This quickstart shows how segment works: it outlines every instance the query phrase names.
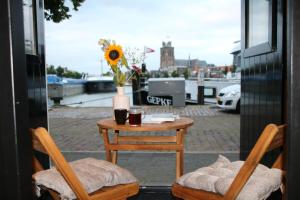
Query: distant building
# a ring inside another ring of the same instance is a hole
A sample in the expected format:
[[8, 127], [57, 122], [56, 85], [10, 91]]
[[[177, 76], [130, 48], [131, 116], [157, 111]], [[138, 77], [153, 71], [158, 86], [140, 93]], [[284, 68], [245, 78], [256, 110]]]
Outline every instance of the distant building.
[[236, 66], [237, 69], [240, 69], [241, 65], [241, 50], [240, 41], [235, 41], [237, 42], [233, 42], [235, 43], [235, 47], [232, 49], [231, 53], [233, 56], [233, 65]]
[[170, 76], [172, 72], [176, 71], [179, 75], [179, 76], [183, 76], [186, 71], [189, 73], [190, 73], [190, 71], [188, 67], [186, 66], [170, 66], [166, 67], [162, 69], [159, 70], [162, 72], [167, 72]]
[[169, 73], [176, 71], [180, 74], [185, 71], [186, 71], [186, 68], [189, 72], [196, 73], [197, 73], [201, 67], [202, 68], [207, 67], [207, 63], [205, 60], [193, 59], [175, 59], [174, 51], [174, 47], [172, 47], [171, 41], [167, 42], [162, 42], [161, 52], [160, 63], [160, 71], [166, 71]]
[[166, 43], [164, 42], [162, 42], [162, 47], [160, 49], [160, 69], [163, 69], [169, 66], [174, 66], [175, 62], [174, 49], [171, 44], [171, 41], [170, 41]]
[[159, 78], [161, 74], [161, 71], [157, 70], [151, 70], [149, 73], [151, 78]]
[[213, 66], [207, 67], [205, 72], [206, 76], [205, 74], [206, 77], [215, 78], [224, 78], [225, 76], [228, 72], [232, 72], [233, 68], [233, 65], [228, 66], [224, 65], [226, 66]]

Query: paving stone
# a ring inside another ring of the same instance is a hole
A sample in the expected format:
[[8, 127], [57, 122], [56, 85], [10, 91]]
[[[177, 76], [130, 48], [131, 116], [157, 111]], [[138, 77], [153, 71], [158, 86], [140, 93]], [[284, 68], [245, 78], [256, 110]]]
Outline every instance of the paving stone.
[[[194, 121], [194, 125], [188, 129], [185, 139], [185, 173], [214, 162], [219, 153], [227, 155], [234, 160], [238, 159], [240, 142], [240, 118], [239, 114], [231, 112], [225, 112], [211, 105], [197, 106], [190, 105], [185, 107], [180, 108], [153, 106], [144, 106], [143, 108], [147, 114], [171, 112], [177, 115], [191, 117]], [[106, 118], [112, 116], [112, 109], [107, 107], [99, 108], [85, 108], [57, 107], [49, 110], [49, 130], [55, 141], [59, 147], [67, 157], [70, 160], [91, 156], [100, 159], [105, 159], [103, 140], [100, 136], [96, 122], [100, 119]], [[132, 171], [138, 178], [141, 182], [141, 185], [155, 186], [164, 185], [171, 185], [175, 177], [175, 154], [171, 152], [120, 152], [119, 160], [118, 164]], [[140, 133], [128, 132], [119, 134], [134, 135], [162, 135], [171, 134], [175, 135], [175, 132], [169, 131], [164, 132], [146, 132]], [[110, 134], [111, 140], [113, 134]]]
[[[221, 111], [221, 110], [206, 105], [204, 106], [188, 106], [181, 108], [169, 108], [154, 106], [145, 106], [144, 109], [147, 113], [155, 113], [172, 112], [181, 116], [185, 116], [193, 118], [194, 122], [193, 126], [189, 128], [185, 138], [185, 148], [186, 152], [190, 152], [239, 151], [239, 134], [240, 126], [239, 115], [235, 113]], [[111, 108], [77, 108], [61, 107], [52, 109], [49, 112], [49, 130], [60, 148], [64, 151], [104, 151], [103, 141], [98, 132], [98, 129], [96, 124], [97, 120], [112, 116]], [[132, 133], [128, 132], [120, 134], [133, 135], [157, 135], [176, 134], [170, 130], [166, 132], [156, 132]]]

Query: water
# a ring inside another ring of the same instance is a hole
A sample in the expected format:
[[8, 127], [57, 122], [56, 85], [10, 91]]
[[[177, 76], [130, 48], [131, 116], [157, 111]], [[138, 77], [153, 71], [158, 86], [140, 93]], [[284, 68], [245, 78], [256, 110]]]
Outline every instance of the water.
[[[89, 94], [85, 93], [80, 95], [64, 97], [62, 101], [61, 100], [61, 105], [64, 105], [72, 107], [112, 107], [112, 97], [116, 95], [116, 92], [109, 92], [107, 93], [103, 93]], [[233, 80], [225, 81], [222, 82], [214, 80], [212, 81], [205, 81], [205, 86], [208, 88], [204, 90], [205, 95], [211, 95], [212, 93], [212, 88], [216, 88], [216, 93], [218, 93], [220, 89], [224, 88], [224, 87], [238, 83], [239, 83], [239, 81]], [[191, 100], [197, 101], [197, 93], [198, 91], [197, 86], [197, 81], [192, 80], [194, 81], [186, 81], [185, 87], [186, 93], [190, 93], [191, 95]], [[133, 100], [132, 95], [132, 86], [126, 86], [124, 87], [125, 91], [125, 94], [130, 97], [130, 102], [131, 106], [133, 106], [132, 104]], [[205, 102], [208, 103], [216, 103], [215, 97], [211, 97], [213, 98], [205, 98]], [[48, 104], [50, 108], [53, 104], [53, 100], [48, 100]]]
[[[71, 107], [112, 107], [112, 97], [116, 95], [118, 93], [114, 92], [107, 92], [109, 93], [104, 93], [88, 94], [86, 93], [78, 95], [65, 97], [63, 99], [60, 103], [62, 105], [70, 106]], [[130, 86], [126, 86], [124, 87], [125, 91], [125, 94], [130, 97], [130, 102], [132, 107], [133, 98], [132, 100], [132, 87]], [[53, 104], [53, 101], [48, 99], [49, 104], [50, 108]]]

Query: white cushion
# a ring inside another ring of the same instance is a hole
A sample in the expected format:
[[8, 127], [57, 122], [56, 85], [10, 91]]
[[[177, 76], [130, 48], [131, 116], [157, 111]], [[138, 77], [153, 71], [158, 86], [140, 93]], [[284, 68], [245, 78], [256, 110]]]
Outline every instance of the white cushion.
[[[130, 183], [137, 182], [137, 180], [129, 171], [111, 163], [103, 160], [99, 160], [92, 158], [85, 158], [69, 163], [74, 172], [88, 193], [91, 193], [105, 186], [112, 186], [120, 184], [126, 184]], [[35, 179], [35, 183], [37, 187], [43, 186], [51, 189], [56, 191], [60, 194], [62, 199], [75, 199], [76, 197], [74, 193], [71, 189], [58, 171], [54, 167], [47, 170], [41, 171], [34, 174], [33, 177]]]
[[[218, 161], [207, 167], [200, 168], [193, 172], [183, 175], [177, 182], [177, 183], [186, 187], [194, 188], [221, 194], [224, 195], [229, 188], [232, 182], [237, 174], [244, 163], [244, 161], [239, 161], [231, 162], [223, 156], [219, 155]], [[281, 184], [282, 180], [282, 171], [279, 169], [271, 169], [263, 165], [259, 164], [246, 184], [238, 195], [237, 200], [264, 200], [274, 191], [278, 190]]]

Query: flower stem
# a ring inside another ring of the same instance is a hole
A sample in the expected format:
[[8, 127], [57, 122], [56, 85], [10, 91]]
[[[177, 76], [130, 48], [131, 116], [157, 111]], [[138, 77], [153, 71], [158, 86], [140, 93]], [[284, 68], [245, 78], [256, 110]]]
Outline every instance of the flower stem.
[[134, 70], [132, 74], [131, 72], [131, 74], [127, 79], [127, 81], [131, 79], [136, 72]]

